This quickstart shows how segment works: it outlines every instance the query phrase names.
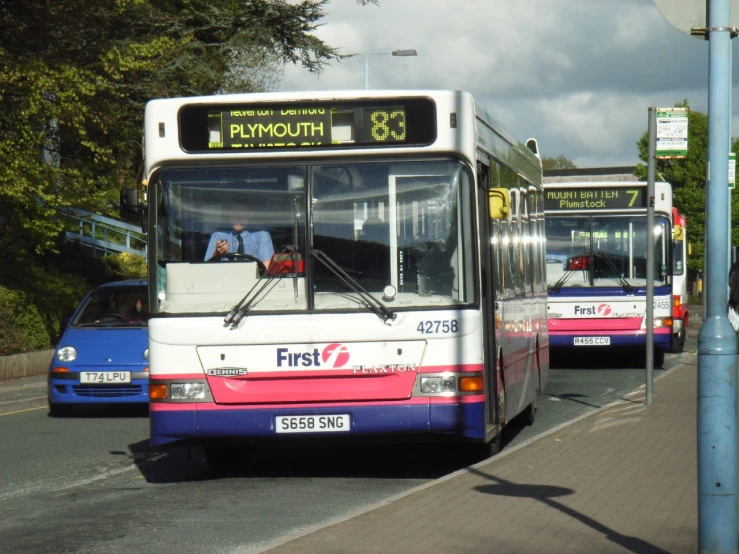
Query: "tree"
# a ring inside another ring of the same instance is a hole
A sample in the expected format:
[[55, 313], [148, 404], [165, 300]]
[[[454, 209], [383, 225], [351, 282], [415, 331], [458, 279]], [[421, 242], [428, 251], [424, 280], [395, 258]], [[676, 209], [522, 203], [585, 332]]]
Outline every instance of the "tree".
[[543, 157], [541, 161], [542, 161], [542, 166], [544, 170], [574, 169], [578, 167], [574, 163], [564, 156], [560, 155], [555, 158], [553, 157]]
[[[142, 173], [142, 133], [144, 104], [151, 98], [273, 89], [283, 63], [296, 63], [318, 73], [326, 63], [347, 58], [314, 35], [329, 0], [221, 0], [64, 0], [56, 2], [19, 2], [15, 0], [0, 0], [0, 224], [0, 285], [14, 291], [36, 287], [39, 305], [55, 288], [52, 282], [29, 282], [29, 276], [43, 280], [64, 278], [46, 269], [50, 254], [58, 251], [62, 224], [57, 209], [72, 206], [108, 215], [116, 214], [120, 189], [140, 184]], [[377, 3], [372, 0], [359, 0], [360, 4]]]
[[[688, 109], [688, 153], [686, 159], [655, 160], [655, 178], [671, 183], [673, 190], [673, 203], [687, 218], [687, 240], [694, 245], [694, 255], [688, 259], [688, 268], [694, 272], [703, 272], [705, 247], [706, 193], [706, 175], [708, 140], [708, 118], [706, 114]], [[739, 200], [736, 194], [731, 194], [732, 214], [732, 244], [737, 244], [739, 237]], [[647, 163], [648, 131], [637, 142], [640, 159]], [[645, 164], [638, 164], [634, 175], [644, 181], [647, 176], [647, 168]], [[732, 152], [736, 152], [739, 145], [739, 138], [732, 140]], [[688, 100], [674, 106], [689, 108]]]
[[[25, 4], [11, 0], [0, 0], [0, 161], [0, 211], [5, 231], [0, 239], [0, 250], [44, 251], [53, 248], [59, 231], [54, 209], [71, 205], [110, 214], [117, 204], [118, 191], [124, 184], [135, 185], [141, 178], [141, 131], [144, 105], [150, 98], [209, 94], [225, 91], [255, 91], [272, 86], [269, 75], [283, 63], [298, 63], [318, 73], [326, 62], [346, 58], [313, 35], [328, 0], [306, 0], [296, 4], [281, 0], [229, 0], [217, 3], [206, 0], [71, 0]], [[249, 64], [248, 71], [236, 64]]]

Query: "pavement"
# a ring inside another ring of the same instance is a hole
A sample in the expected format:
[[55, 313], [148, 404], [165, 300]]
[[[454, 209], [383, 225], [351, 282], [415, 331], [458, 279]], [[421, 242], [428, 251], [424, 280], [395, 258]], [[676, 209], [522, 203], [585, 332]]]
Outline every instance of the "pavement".
[[655, 379], [652, 405], [646, 405], [644, 387], [612, 404], [549, 431], [492, 458], [321, 527], [297, 530], [290, 536], [252, 552], [287, 553], [468, 553], [489, 552], [512, 553], [694, 553], [698, 553], [697, 435], [697, 359], [695, 353], [685, 353], [680, 364]]

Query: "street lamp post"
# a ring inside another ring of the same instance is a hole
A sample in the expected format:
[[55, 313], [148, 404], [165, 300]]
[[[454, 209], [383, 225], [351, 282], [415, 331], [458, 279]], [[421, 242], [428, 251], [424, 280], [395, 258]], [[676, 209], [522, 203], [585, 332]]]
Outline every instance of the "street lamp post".
[[379, 55], [406, 56], [417, 56], [417, 53], [415, 49], [407, 49], [403, 50], [397, 50], [390, 52], [370, 52], [365, 54], [364, 79], [364, 87], [366, 91], [369, 87], [368, 77], [369, 75], [369, 56], [375, 55]]

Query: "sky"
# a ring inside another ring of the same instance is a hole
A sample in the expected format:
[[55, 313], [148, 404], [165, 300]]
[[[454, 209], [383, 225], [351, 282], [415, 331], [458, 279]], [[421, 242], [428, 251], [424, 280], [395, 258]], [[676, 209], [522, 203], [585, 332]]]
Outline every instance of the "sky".
[[[518, 139], [537, 138], [542, 157], [564, 156], [581, 168], [637, 165], [639, 161], [636, 142], [647, 129], [649, 107], [670, 107], [687, 99], [692, 110], [708, 113], [708, 41], [688, 36], [665, 20], [652, 0], [381, 0], [379, 5], [358, 6], [354, 0], [331, 0], [325, 7], [326, 15], [315, 34], [329, 45], [355, 57], [329, 64], [318, 77], [297, 66], [286, 66], [279, 91], [364, 89], [365, 58], [368, 62], [368, 80], [370, 89], [445, 89], [466, 90]], [[399, 49], [416, 49], [416, 57], [398, 57], [383, 55]], [[732, 41], [732, 57], [739, 59], [739, 38]], [[732, 137], [738, 133], [738, 118], [732, 117]], [[739, 97], [733, 92], [732, 105], [739, 105]], [[734, 84], [738, 73], [732, 69]]]

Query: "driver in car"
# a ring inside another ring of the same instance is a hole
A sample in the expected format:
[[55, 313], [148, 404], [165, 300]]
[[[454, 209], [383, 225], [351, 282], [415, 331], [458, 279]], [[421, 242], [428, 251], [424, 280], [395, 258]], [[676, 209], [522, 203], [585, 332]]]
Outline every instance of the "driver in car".
[[263, 230], [248, 230], [243, 223], [233, 223], [230, 229], [217, 229], [212, 234], [204, 257], [205, 261], [218, 258], [227, 259], [225, 255], [231, 253], [240, 254], [254, 258], [263, 262], [268, 269], [274, 250], [270, 233]]

